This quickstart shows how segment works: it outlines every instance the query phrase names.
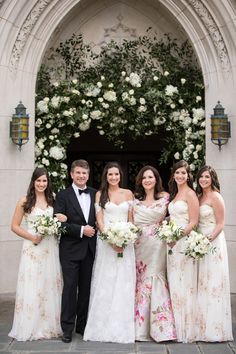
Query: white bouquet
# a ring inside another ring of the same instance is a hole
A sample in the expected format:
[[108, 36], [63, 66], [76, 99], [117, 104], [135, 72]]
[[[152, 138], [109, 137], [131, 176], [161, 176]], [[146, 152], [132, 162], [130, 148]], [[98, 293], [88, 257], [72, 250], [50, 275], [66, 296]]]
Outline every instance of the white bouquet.
[[48, 215], [40, 215], [34, 220], [33, 225], [33, 227], [36, 233], [43, 237], [50, 236], [60, 237], [64, 230], [61, 226], [61, 222], [55, 217], [52, 217]]
[[[139, 230], [140, 229], [130, 222], [116, 221], [118, 222], [111, 222], [106, 226], [104, 228], [103, 232], [100, 233], [100, 239], [107, 241], [108, 243], [116, 246], [119, 247], [125, 248], [126, 246], [135, 242], [138, 236]], [[119, 257], [123, 257], [123, 253], [117, 253], [118, 258]]]
[[[166, 220], [164, 220], [157, 230], [158, 236], [159, 238], [167, 243], [172, 243], [178, 241], [183, 235], [182, 231], [183, 231], [181, 227], [177, 227], [179, 226], [173, 221], [171, 221], [167, 222]], [[172, 250], [170, 250], [169, 249], [168, 254], [172, 254]]]
[[186, 255], [195, 259], [200, 259], [204, 257], [205, 255], [215, 251], [215, 247], [213, 247], [211, 243], [207, 237], [198, 231], [192, 230], [189, 234], [189, 235], [186, 241], [186, 246], [185, 255]]

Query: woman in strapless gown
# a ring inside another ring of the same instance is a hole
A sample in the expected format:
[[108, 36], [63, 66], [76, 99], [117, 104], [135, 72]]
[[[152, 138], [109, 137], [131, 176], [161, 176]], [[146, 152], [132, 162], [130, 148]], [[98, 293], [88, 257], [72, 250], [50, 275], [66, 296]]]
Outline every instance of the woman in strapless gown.
[[[197, 262], [184, 254], [186, 246], [185, 244], [187, 236], [198, 223], [199, 213], [199, 205], [197, 197], [192, 186], [192, 179], [189, 166], [185, 161], [181, 160], [174, 165], [172, 171], [169, 184], [170, 196], [170, 201], [168, 208], [170, 216], [170, 220], [174, 221], [183, 231], [183, 237], [174, 244], [168, 246], [167, 269], [167, 276], [169, 284], [170, 293], [175, 321], [178, 342], [192, 342], [196, 340], [196, 307], [197, 285]], [[172, 252], [170, 255], [170, 249]]]
[[139, 172], [136, 179], [136, 184], [135, 197], [133, 211], [134, 222], [142, 231], [138, 239], [135, 244], [136, 268], [136, 290], [135, 313], [135, 339], [139, 341], [148, 341], [152, 339], [158, 342], [176, 339], [176, 332], [166, 276], [166, 243], [160, 240], [156, 235], [158, 226], [165, 217], [167, 212], [167, 206], [169, 202], [169, 195], [163, 190], [161, 178], [157, 170], [151, 166], [145, 166]]
[[[60, 316], [62, 281], [59, 259], [58, 242], [53, 236], [43, 238], [35, 234], [33, 224], [36, 218], [40, 215], [44, 215], [53, 216], [53, 200], [47, 171], [43, 168], [36, 168], [33, 174], [27, 195], [18, 202], [12, 222], [12, 230], [18, 235], [24, 239], [19, 269], [18, 278], [13, 326], [8, 336], [22, 341], [53, 338], [61, 335]], [[21, 223], [24, 216], [27, 224], [27, 229], [22, 228]]]
[[199, 261], [198, 292], [197, 302], [198, 314], [198, 329], [197, 340], [212, 342], [216, 342], [229, 341], [233, 339], [232, 332], [231, 307], [227, 248], [223, 229], [224, 225], [224, 218], [225, 210], [223, 198], [220, 194], [220, 187], [217, 175], [214, 169], [209, 166], [205, 166], [197, 173], [197, 191], [199, 196], [200, 206], [200, 213], [199, 230], [211, 240], [212, 244], [215, 248], [215, 252], [209, 254]]
[[[109, 244], [105, 241], [100, 239], [98, 234], [96, 254], [93, 272], [88, 316], [87, 323], [84, 334], [84, 340], [98, 341], [103, 342], [132, 343], [135, 341], [134, 319], [135, 279], [135, 258], [133, 245], [128, 245], [124, 250]], [[103, 172], [101, 188], [96, 197], [96, 214], [99, 231], [103, 231], [104, 226], [113, 221], [128, 221], [131, 219], [133, 198], [131, 191], [120, 188], [122, 172], [118, 164], [115, 162], [106, 164]], [[123, 251], [123, 257], [121, 258], [116, 255]]]

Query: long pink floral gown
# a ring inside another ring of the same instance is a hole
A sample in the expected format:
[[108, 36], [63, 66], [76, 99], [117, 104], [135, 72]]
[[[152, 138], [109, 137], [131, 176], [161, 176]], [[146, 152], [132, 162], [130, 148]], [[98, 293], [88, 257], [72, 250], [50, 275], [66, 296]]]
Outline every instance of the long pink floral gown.
[[[197, 307], [198, 309], [198, 327], [197, 340], [203, 341], [216, 342], [229, 341], [233, 339], [232, 332], [231, 307], [230, 300], [230, 292], [227, 248], [223, 230], [212, 242], [212, 245], [216, 248], [215, 252], [205, 256], [203, 259], [199, 260], [199, 266]], [[206, 204], [200, 205], [200, 216], [199, 229], [204, 234], [209, 236], [216, 225], [215, 217], [213, 208]]]
[[[18, 276], [13, 326], [9, 334], [9, 336], [20, 341], [43, 339], [47, 339], [60, 336], [61, 332], [60, 319], [62, 282], [60, 264], [59, 259], [58, 242], [53, 236], [45, 237], [36, 247], [30, 240], [24, 240], [22, 250]], [[35, 207], [31, 213], [25, 216], [29, 232], [34, 233], [32, 226], [36, 217], [43, 214], [53, 216], [53, 208], [49, 207], [45, 210]]]
[[[167, 276], [169, 284], [170, 293], [174, 315], [178, 342], [192, 342], [196, 340], [196, 307], [197, 285], [197, 262], [184, 254], [186, 247], [186, 243], [187, 235], [178, 240], [172, 250], [172, 255], [168, 251], [167, 264]], [[170, 219], [175, 222], [180, 227], [184, 229], [189, 222], [189, 215], [187, 202], [183, 200], [178, 200], [175, 202], [170, 202], [168, 207], [170, 215]]]
[[176, 334], [166, 275], [166, 244], [156, 236], [156, 229], [160, 221], [165, 217], [167, 209], [168, 198], [164, 197], [156, 201], [149, 207], [143, 205], [141, 201], [134, 200], [134, 223], [142, 229], [142, 233], [139, 237], [135, 244], [136, 266], [136, 292], [135, 315], [135, 338], [139, 341], [148, 341], [152, 339], [158, 342], [176, 339]]

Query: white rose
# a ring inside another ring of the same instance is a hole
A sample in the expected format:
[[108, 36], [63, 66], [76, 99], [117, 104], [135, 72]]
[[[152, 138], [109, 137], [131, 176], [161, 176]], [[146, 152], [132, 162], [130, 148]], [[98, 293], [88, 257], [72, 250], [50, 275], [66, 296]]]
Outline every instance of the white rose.
[[131, 85], [135, 87], [141, 87], [139, 86], [141, 83], [141, 79], [137, 73], [131, 73], [129, 77], [130, 81], [129, 79]]
[[115, 91], [109, 90], [111, 91], [107, 91], [103, 94], [103, 98], [108, 101], [111, 102], [112, 102], [116, 101], [116, 95]]
[[145, 105], [146, 101], [144, 98], [140, 98], [139, 102], [140, 102], [141, 105]]
[[181, 78], [181, 83], [184, 84], [185, 84], [186, 80], [185, 78]]
[[75, 132], [74, 135], [75, 138], [77, 138], [81, 135], [80, 134], [79, 132]]
[[177, 160], [181, 159], [180, 158], [180, 156], [179, 152], [177, 152], [174, 154], [174, 158]]
[[168, 70], [167, 72], [166, 70], [164, 73], [164, 76], [168, 76], [169, 74]]
[[77, 79], [73, 79], [72, 82], [73, 84], [77, 84], [78, 80]]
[[153, 79], [154, 81], [158, 81], [159, 78], [156, 76], [154, 76]]
[[57, 177], [58, 175], [59, 174], [55, 171], [54, 171], [50, 174], [54, 177]]

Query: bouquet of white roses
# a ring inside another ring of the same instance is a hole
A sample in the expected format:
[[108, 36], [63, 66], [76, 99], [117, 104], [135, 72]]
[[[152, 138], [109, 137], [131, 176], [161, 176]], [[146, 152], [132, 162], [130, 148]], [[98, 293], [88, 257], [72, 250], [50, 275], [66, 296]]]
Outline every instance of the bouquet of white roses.
[[211, 243], [207, 237], [198, 231], [192, 230], [189, 235], [186, 241], [186, 246], [185, 255], [186, 255], [195, 259], [200, 259], [204, 257], [205, 255], [215, 251], [215, 247], [213, 247]]
[[[165, 219], [157, 230], [158, 236], [161, 240], [166, 241], [166, 243], [170, 243], [178, 241], [183, 235], [182, 232], [183, 231], [181, 227], [177, 227], [179, 226], [173, 221], [169, 221], [168, 223]], [[169, 250], [168, 253], [171, 254], [173, 250]]]
[[[118, 222], [111, 222], [106, 226], [104, 228], [103, 232], [100, 233], [100, 239], [105, 240], [110, 244], [115, 245], [115, 246], [125, 248], [126, 246], [135, 242], [138, 236], [139, 230], [140, 229], [130, 222], [116, 221]], [[119, 257], [123, 257], [123, 253], [117, 253], [118, 258]]]
[[47, 215], [40, 215], [34, 220], [33, 225], [33, 227], [36, 233], [43, 237], [50, 236], [54, 236], [58, 238], [60, 237], [63, 232], [64, 229], [62, 228], [61, 223], [56, 217], [54, 217]]

